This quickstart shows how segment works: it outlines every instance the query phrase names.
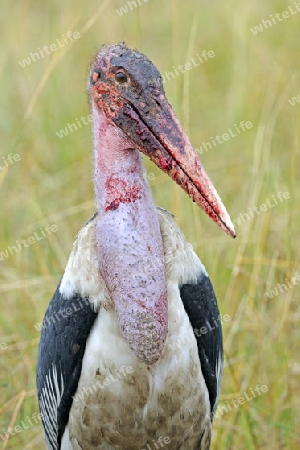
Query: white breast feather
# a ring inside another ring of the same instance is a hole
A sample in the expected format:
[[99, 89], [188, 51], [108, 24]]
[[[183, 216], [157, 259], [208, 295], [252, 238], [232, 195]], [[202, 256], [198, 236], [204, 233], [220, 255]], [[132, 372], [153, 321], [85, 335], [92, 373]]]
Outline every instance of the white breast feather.
[[[83, 450], [142, 449], [149, 438], [154, 442], [160, 436], [166, 437], [163, 432], [173, 434], [170, 448], [196, 450], [201, 429], [204, 434], [203, 442], [210, 442], [210, 406], [208, 393], [201, 370], [196, 340], [187, 315], [180, 297], [179, 284], [198, 282], [199, 276], [207, 276], [203, 265], [180, 231], [171, 214], [158, 208], [157, 210], [163, 239], [168, 293], [168, 334], [163, 353], [158, 362], [151, 366], [147, 366], [136, 358], [122, 337], [113, 307], [108, 293], [97, 268], [95, 220], [87, 224], [80, 232], [74, 245], [59, 291], [66, 297], [76, 292], [88, 297], [99, 313], [87, 342], [79, 384], [70, 413], [68, 427], [65, 433], [62, 450], [70, 450], [70, 440], [74, 448]], [[103, 386], [104, 380], [108, 380], [123, 367], [132, 367], [132, 372], [124, 377]], [[102, 444], [103, 436], [107, 440], [107, 444]], [[142, 430], [147, 428], [147, 437]], [[97, 436], [90, 441], [92, 435]], [[126, 447], [124, 439], [126, 434]]]

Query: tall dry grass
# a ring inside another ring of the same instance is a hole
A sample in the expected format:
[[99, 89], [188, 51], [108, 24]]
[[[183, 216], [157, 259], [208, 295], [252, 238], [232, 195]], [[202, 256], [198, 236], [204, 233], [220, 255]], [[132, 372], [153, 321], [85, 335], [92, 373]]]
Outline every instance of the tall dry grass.
[[[155, 177], [150, 183], [155, 203], [171, 211], [207, 268], [218, 296], [221, 313], [231, 317], [224, 325], [225, 354], [226, 359], [220, 405], [223, 409], [214, 423], [213, 449], [298, 449], [300, 442], [300, 413], [299, 396], [300, 388], [299, 335], [300, 287], [290, 280], [299, 273], [299, 139], [299, 105], [292, 106], [287, 100], [299, 93], [299, 30], [300, 12], [255, 35], [250, 30], [264, 19], [288, 9], [289, 3], [281, 1], [225, 2], [191, 2], [150, 0], [120, 17], [115, 10], [126, 4], [125, 0], [34, 2], [30, 0], [10, 0], [1, 4], [0, 109], [1, 143], [0, 165], [6, 161], [9, 154], [19, 154], [21, 159], [0, 171], [2, 202], [1, 252], [42, 230], [48, 223], [57, 225], [58, 231], [0, 261], [1, 270], [0, 363], [0, 447], [4, 449], [45, 449], [40, 423], [33, 423], [33, 414], [38, 412], [35, 384], [35, 372], [39, 334], [35, 327], [41, 320], [53, 292], [63, 272], [76, 233], [94, 211], [91, 158], [92, 152], [91, 128], [87, 125], [61, 139], [55, 133], [82, 116], [89, 116], [89, 107], [85, 89], [89, 63], [94, 53], [102, 44], [123, 41], [147, 54], [163, 73], [189, 61], [203, 50], [213, 50], [216, 57], [165, 83], [167, 95], [196, 148], [242, 121], [251, 121], [252, 128], [204, 153], [201, 158], [234, 220], [281, 192], [288, 192], [291, 197], [237, 225], [238, 240], [232, 241], [201, 213], [170, 179], [146, 161], [146, 167]], [[59, 39], [69, 31], [80, 31], [79, 39], [23, 68], [18, 64], [32, 52]], [[232, 401], [249, 394], [258, 385], [266, 385], [268, 391], [235, 407]], [[279, 283], [292, 286], [272, 299], [265, 295]], [[8, 427], [13, 428], [13, 434], [4, 434]]]

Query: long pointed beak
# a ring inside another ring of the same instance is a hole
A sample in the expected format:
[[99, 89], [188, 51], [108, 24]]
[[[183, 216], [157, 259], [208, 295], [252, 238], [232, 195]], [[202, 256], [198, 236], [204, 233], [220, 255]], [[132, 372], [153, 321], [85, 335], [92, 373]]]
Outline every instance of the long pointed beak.
[[117, 114], [111, 119], [137, 144], [139, 149], [153, 161], [158, 167], [169, 175], [188, 194], [191, 199], [229, 235], [235, 239], [236, 233], [232, 221], [213, 184], [207, 174], [198, 156], [164, 95], [160, 94], [155, 100], [155, 107], [140, 108], [125, 100], [123, 106], [121, 114]]

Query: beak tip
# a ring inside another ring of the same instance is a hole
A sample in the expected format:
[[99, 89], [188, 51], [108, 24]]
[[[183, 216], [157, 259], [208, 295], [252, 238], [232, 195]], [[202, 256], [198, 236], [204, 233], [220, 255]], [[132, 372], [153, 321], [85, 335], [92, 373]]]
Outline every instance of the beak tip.
[[224, 230], [231, 238], [235, 239], [237, 236], [236, 232], [234, 228], [235, 227], [230, 226], [229, 227], [227, 223], [220, 226], [224, 229]]
[[219, 217], [220, 221], [217, 222], [219, 222], [219, 226], [231, 237], [232, 237], [234, 240], [237, 236], [234, 225], [233, 224], [229, 215], [224, 206], [225, 205], [222, 205], [224, 209], [223, 210]]
[[232, 235], [231, 235], [233, 239], [237, 238], [237, 233], [236, 235], [235, 229]]

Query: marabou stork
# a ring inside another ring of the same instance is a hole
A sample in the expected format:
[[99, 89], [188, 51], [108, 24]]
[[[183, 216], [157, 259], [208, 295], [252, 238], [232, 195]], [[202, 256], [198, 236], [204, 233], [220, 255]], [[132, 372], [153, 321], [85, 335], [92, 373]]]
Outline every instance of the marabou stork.
[[121, 44], [102, 47], [93, 61], [88, 86], [93, 117], [95, 163], [94, 178], [97, 212], [79, 232], [63, 276], [45, 314], [40, 342], [37, 371], [38, 398], [47, 447], [53, 450], [113, 450], [158, 449], [162, 448], [191, 450], [210, 449], [212, 422], [220, 390], [223, 358], [221, 325], [207, 327], [220, 317], [213, 288], [203, 265], [187, 242], [170, 213], [154, 206], [144, 174], [140, 151], [146, 155], [165, 172], [228, 234], [235, 238], [234, 227], [227, 212], [165, 96], [160, 73], [144, 55]]

